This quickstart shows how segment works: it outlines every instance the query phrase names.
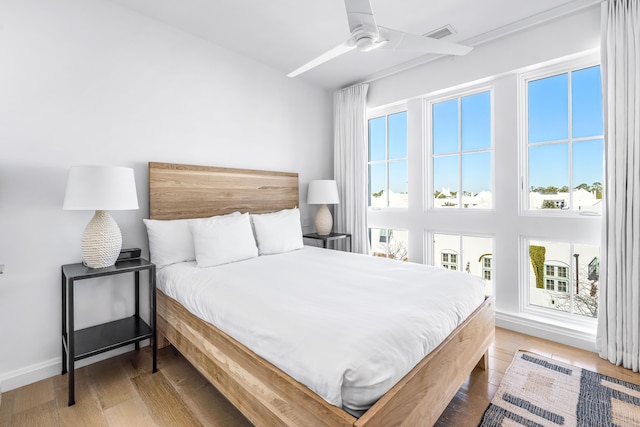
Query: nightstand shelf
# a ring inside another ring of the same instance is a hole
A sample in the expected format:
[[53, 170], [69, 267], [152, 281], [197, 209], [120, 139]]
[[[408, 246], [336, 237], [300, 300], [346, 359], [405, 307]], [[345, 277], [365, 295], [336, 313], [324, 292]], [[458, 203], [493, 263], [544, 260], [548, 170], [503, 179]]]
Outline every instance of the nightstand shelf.
[[79, 360], [99, 354], [103, 352], [138, 342], [142, 340], [152, 338], [152, 328], [139, 317], [133, 316], [130, 317], [75, 331], [74, 335], [75, 341], [75, 360]]

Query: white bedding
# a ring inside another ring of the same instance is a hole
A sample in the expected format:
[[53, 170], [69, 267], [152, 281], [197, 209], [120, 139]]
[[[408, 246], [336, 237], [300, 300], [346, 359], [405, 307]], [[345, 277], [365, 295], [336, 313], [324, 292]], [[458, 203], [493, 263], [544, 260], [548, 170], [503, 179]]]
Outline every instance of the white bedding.
[[197, 268], [194, 262], [179, 263], [159, 269], [157, 276], [157, 288], [178, 301], [195, 315], [211, 323], [318, 394], [328, 402], [356, 414], [368, 408], [452, 332], [484, 299], [484, 281], [473, 276], [440, 268], [305, 246], [300, 250], [282, 254], [265, 256], [209, 268]]

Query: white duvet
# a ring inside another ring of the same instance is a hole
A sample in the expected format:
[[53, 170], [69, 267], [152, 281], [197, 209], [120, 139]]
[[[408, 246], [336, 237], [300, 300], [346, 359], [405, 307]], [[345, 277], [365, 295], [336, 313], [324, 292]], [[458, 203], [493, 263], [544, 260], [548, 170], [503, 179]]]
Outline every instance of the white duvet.
[[194, 262], [175, 264], [161, 269], [157, 274], [157, 288], [178, 301], [194, 314], [219, 328], [312, 390], [330, 403], [355, 414], [367, 409], [441, 342], [484, 301], [484, 281], [468, 274], [434, 267], [305, 246], [302, 250], [276, 255], [262, 256], [239, 262], [208, 268], [197, 268]]

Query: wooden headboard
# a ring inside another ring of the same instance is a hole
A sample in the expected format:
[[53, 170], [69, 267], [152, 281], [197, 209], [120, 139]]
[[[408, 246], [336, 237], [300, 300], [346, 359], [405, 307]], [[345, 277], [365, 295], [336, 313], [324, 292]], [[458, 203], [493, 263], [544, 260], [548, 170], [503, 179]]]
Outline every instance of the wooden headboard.
[[163, 220], [207, 217], [239, 211], [259, 214], [298, 207], [298, 173], [277, 172], [165, 163], [149, 162], [149, 206], [150, 218]]

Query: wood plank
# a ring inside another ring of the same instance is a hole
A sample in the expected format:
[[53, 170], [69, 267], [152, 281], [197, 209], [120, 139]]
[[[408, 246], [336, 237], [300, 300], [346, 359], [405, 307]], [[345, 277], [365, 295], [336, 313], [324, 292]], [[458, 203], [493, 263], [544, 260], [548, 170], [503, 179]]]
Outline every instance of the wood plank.
[[77, 401], [76, 404], [70, 407], [65, 404], [61, 406], [58, 406], [58, 413], [59, 425], [62, 427], [92, 426], [99, 427], [103, 427], [108, 425], [103, 412], [98, 401], [93, 398], [84, 398], [84, 399]]
[[11, 425], [11, 420], [13, 416], [13, 410], [15, 399], [16, 394], [19, 393], [20, 389], [17, 389], [9, 392], [2, 393], [0, 401], [0, 426], [7, 426]]
[[143, 401], [139, 396], [135, 396], [135, 397], [119, 403], [105, 410], [104, 413], [106, 424], [111, 427], [131, 426], [142, 427], [154, 427], [159, 426], [154, 421]]
[[[87, 380], [103, 410], [107, 409], [127, 401], [136, 397], [136, 391], [131, 382], [129, 373], [123, 367], [120, 359], [112, 358], [104, 361], [100, 364], [89, 365], [86, 370]], [[86, 397], [86, 394], [77, 394], [76, 400]]]
[[[138, 394], [146, 406], [151, 416], [158, 426], [200, 426], [201, 424], [188, 408], [175, 390], [161, 372], [154, 374], [149, 373], [138, 376], [133, 379]], [[163, 408], [171, 408], [171, 411], [164, 411]]]
[[[36, 426], [41, 427], [54, 426], [58, 425], [57, 415], [55, 411], [56, 407], [56, 403], [52, 400], [36, 406], [31, 406], [27, 409], [14, 414], [10, 426], [13, 427], [32, 427]], [[18, 399], [15, 403], [19, 403]]]
[[34, 383], [26, 386], [20, 389], [16, 393], [13, 409], [13, 413], [16, 414], [55, 400], [53, 380], [49, 379], [44, 381]]
[[299, 206], [298, 174], [294, 173], [213, 167], [149, 162], [149, 210], [151, 219], [177, 219], [206, 217], [234, 212], [267, 213]]
[[488, 350], [482, 355], [482, 357], [481, 358], [476, 365], [476, 367], [486, 371], [488, 368], [489, 355]]

